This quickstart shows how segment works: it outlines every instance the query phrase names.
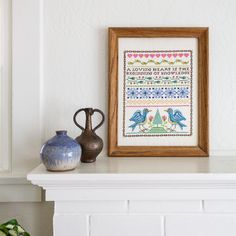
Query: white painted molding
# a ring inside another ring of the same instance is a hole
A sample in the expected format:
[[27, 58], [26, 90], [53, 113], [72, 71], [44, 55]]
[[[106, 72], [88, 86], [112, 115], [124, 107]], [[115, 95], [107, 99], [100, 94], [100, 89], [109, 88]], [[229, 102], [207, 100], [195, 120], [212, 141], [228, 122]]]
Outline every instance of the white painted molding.
[[1, 37], [1, 82], [1, 119], [1, 151], [0, 170], [9, 171], [14, 175], [14, 173], [20, 173], [26, 175], [33, 168], [39, 164], [39, 152], [41, 145], [41, 141], [42, 101], [41, 103], [42, 95], [43, 67], [43, 0], [24, 0], [20, 1], [14, 0], [0, 0], [2, 13], [1, 16], [1, 29], [5, 32], [4, 37]]
[[12, 37], [11, 33], [12, 25], [11, 19], [12, 15], [12, 7], [11, 0], [0, 0], [0, 171], [5, 171], [10, 170], [11, 166], [11, 96], [12, 98], [11, 89], [11, 45]]
[[[220, 229], [228, 229], [230, 233], [234, 232], [236, 205], [236, 160], [224, 160], [217, 158], [113, 158], [103, 157], [98, 159], [95, 163], [81, 164], [73, 171], [56, 173], [46, 171], [42, 164], [33, 170], [27, 177], [34, 184], [43, 187], [46, 191], [46, 200], [55, 202], [53, 225], [55, 236], [65, 236], [69, 234], [74, 235], [74, 227], [68, 229], [67, 224], [76, 225], [79, 230], [75, 231], [82, 235], [142, 235], [148, 232], [150, 236], [159, 235], [167, 235], [172, 226], [169, 226], [170, 218], [175, 216], [177, 221], [184, 217], [192, 217], [191, 222], [184, 220], [184, 224], [199, 228], [203, 228], [201, 232], [193, 235], [214, 235]], [[207, 224], [204, 229], [204, 222], [216, 219], [215, 217], [219, 217], [216, 224]], [[198, 218], [205, 219], [198, 224]], [[191, 230], [188, 231], [184, 235], [190, 235]], [[228, 224], [231, 214], [233, 218]], [[180, 232], [186, 227], [182, 226]], [[174, 227], [178, 228], [178, 222]], [[224, 235], [220, 232], [219, 236]]]
[[[111, 158], [109, 159], [99, 160], [95, 163], [91, 164], [82, 164], [74, 171], [62, 173], [53, 173], [47, 172], [42, 164], [30, 173], [27, 178], [34, 184], [44, 188], [46, 191], [46, 199], [56, 201], [100, 200], [159, 200], [163, 199], [168, 200], [175, 200], [186, 199], [190, 200], [209, 199], [236, 199], [236, 161], [211, 160], [194, 158], [190, 160], [178, 158], [166, 159], [144, 158], [141, 160], [137, 158]], [[218, 172], [218, 166], [221, 166], [221, 173]]]
[[[4, 126], [4, 142], [10, 140], [10, 151], [12, 155], [4, 155], [4, 162], [0, 162], [0, 189], [0, 201], [37, 201], [41, 200], [41, 189], [31, 185], [26, 179], [27, 173], [33, 168], [39, 164], [39, 152], [41, 145], [41, 139], [42, 103], [41, 99], [42, 91], [43, 65], [43, 0], [11, 0], [1, 0], [1, 3], [8, 3], [10, 8], [10, 2], [12, 2], [11, 9], [11, 22], [7, 26], [12, 33], [11, 38], [8, 38], [9, 46], [11, 50], [12, 60], [12, 70], [9, 69], [8, 77], [12, 76], [12, 86], [8, 85], [8, 96], [9, 100], [6, 106], [10, 111], [3, 114], [8, 117], [3, 119], [8, 121], [12, 130], [6, 131], [7, 125]], [[8, 146], [3, 142], [4, 147]], [[19, 177], [21, 180], [19, 183]]]

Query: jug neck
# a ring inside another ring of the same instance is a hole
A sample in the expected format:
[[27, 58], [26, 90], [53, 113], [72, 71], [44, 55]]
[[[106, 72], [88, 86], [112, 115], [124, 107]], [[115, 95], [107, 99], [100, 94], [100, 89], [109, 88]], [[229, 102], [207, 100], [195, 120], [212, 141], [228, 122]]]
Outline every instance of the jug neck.
[[91, 130], [92, 130], [92, 121], [91, 117], [93, 113], [93, 109], [91, 108], [85, 108], [86, 117], [85, 130], [88, 130], [86, 131]]

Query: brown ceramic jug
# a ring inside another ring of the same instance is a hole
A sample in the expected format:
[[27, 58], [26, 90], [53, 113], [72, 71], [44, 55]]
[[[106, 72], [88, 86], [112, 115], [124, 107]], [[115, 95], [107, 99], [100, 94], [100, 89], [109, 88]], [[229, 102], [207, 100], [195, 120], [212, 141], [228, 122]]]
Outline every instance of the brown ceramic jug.
[[[87, 163], [91, 163], [96, 161], [96, 158], [101, 151], [102, 151], [103, 145], [103, 141], [100, 137], [96, 135], [95, 131], [104, 123], [105, 118], [104, 114], [101, 110], [97, 109], [89, 108], [82, 108], [77, 111], [74, 115], [73, 119], [76, 126], [80, 128], [82, 131], [81, 135], [76, 138], [76, 141], [80, 144], [82, 149], [81, 162]], [[102, 118], [101, 122], [94, 128], [92, 128], [92, 115], [96, 112], [97, 112], [101, 114]], [[77, 115], [82, 111], [84, 111], [86, 116], [85, 128], [78, 124], [77, 120], [76, 119]]]

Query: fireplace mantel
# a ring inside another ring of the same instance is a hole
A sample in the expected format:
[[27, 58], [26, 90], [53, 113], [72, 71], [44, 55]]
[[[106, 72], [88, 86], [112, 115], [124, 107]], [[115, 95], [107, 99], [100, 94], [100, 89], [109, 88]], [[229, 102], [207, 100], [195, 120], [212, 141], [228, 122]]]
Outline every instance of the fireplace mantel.
[[[236, 207], [236, 161], [222, 158], [104, 158], [99, 158], [96, 163], [88, 164], [80, 164], [75, 171], [56, 173], [46, 171], [42, 163], [28, 175], [28, 179], [34, 184], [46, 189], [46, 201], [55, 201], [54, 224], [54, 236], [71, 235], [74, 231], [68, 227], [67, 222], [72, 222], [79, 227], [79, 232], [75, 235], [96, 236], [109, 235], [113, 236], [124, 235], [146, 235], [150, 236], [159, 235], [171, 236], [220, 235], [232, 235], [232, 230], [236, 231]], [[226, 226], [228, 234], [221, 234]], [[210, 221], [215, 224], [206, 224]]]

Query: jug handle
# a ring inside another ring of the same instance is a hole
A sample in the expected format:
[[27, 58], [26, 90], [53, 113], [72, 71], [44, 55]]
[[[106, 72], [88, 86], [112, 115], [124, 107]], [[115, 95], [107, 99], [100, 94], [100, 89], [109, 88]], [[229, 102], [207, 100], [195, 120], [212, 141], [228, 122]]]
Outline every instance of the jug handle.
[[95, 112], [99, 112], [97, 113], [101, 114], [102, 118], [101, 122], [94, 128], [92, 130], [94, 131], [100, 127], [101, 127], [105, 120], [105, 116], [103, 112], [102, 111], [98, 109], [94, 109], [93, 112], [94, 113]]
[[85, 111], [85, 109], [83, 108], [81, 109], [80, 109], [77, 111], [75, 113], [73, 117], [73, 120], [76, 126], [78, 127], [83, 131], [86, 129], [79, 124], [78, 123], [76, 119], [76, 118], [79, 112], [80, 113], [82, 111], [86, 112]]

